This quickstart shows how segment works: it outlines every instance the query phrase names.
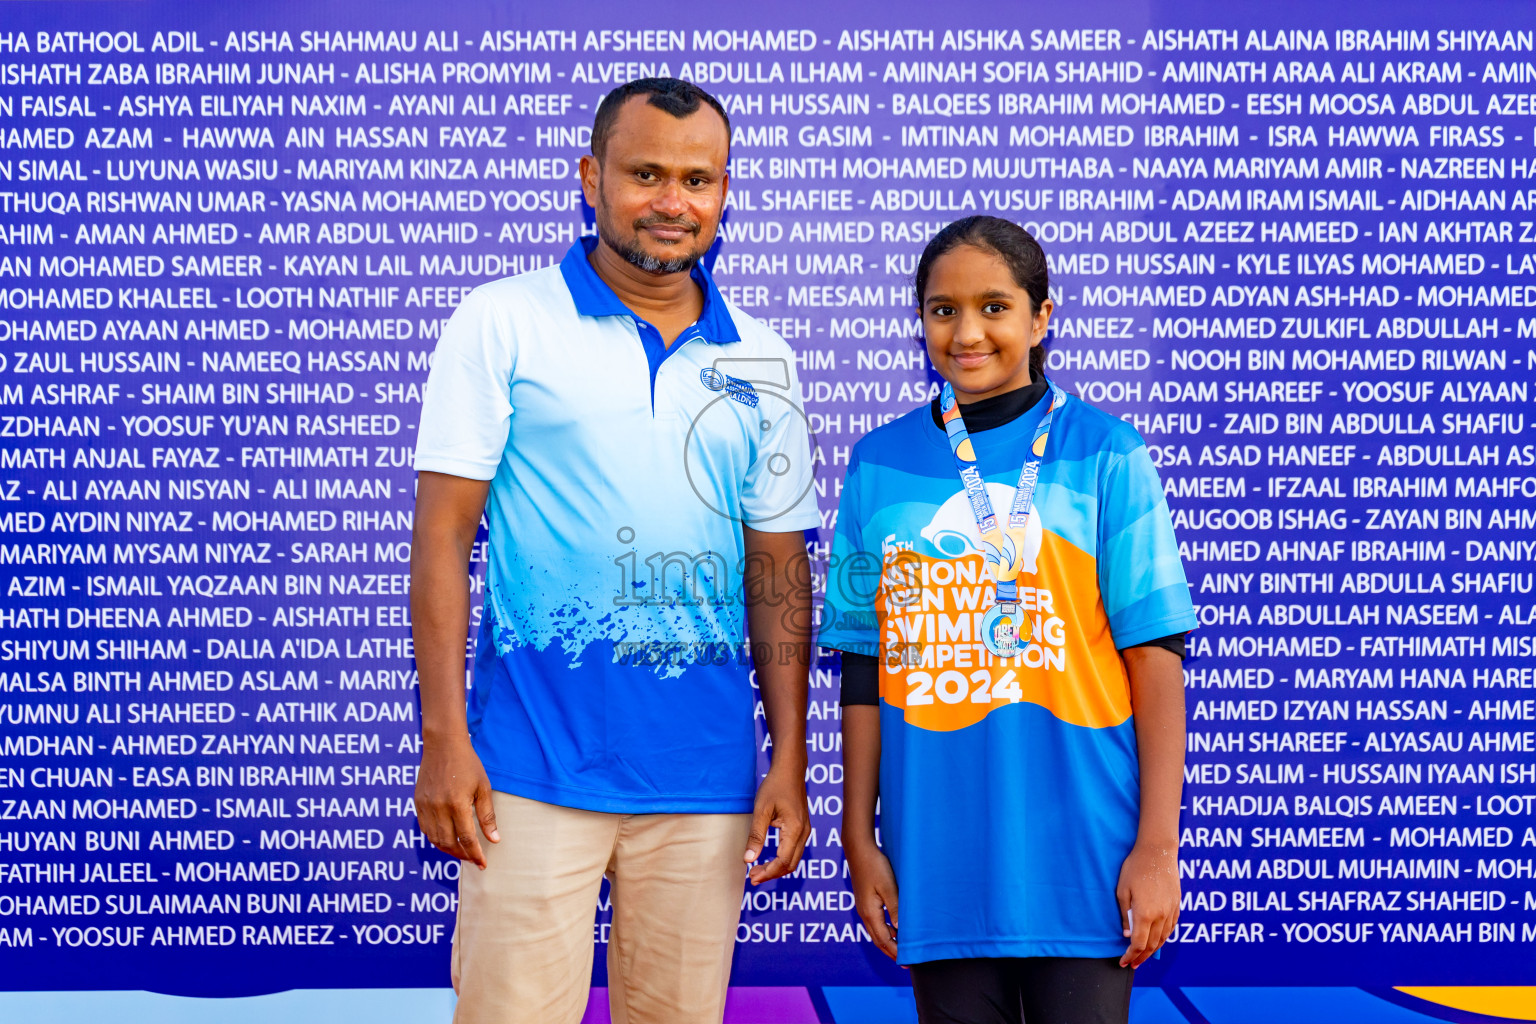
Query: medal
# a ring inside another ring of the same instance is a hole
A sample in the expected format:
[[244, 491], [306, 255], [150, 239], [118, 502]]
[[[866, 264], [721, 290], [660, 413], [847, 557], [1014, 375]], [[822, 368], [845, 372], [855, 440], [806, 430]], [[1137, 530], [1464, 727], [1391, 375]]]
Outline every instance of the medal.
[[1033, 629], [1019, 602], [1017, 580], [1025, 559], [1025, 528], [1033, 507], [1033, 497], [1054, 414], [1065, 398], [1054, 385], [1050, 386], [1051, 403], [1037, 428], [1021, 472], [1007, 520], [1001, 525], [986, 490], [952, 385], [946, 382], [941, 395], [941, 416], [961, 481], [976, 522], [986, 564], [991, 568], [994, 582], [994, 603], [982, 619], [980, 640], [990, 652], [1003, 659], [1020, 655], [1033, 641]]
[[[984, 616], [981, 625], [983, 643], [989, 651], [1001, 658], [1008, 658], [1023, 653], [1033, 638], [1031, 621], [1023, 614], [1020, 604], [1016, 601], [1005, 601], [999, 598]], [[1013, 587], [1016, 595], [1017, 583], [1007, 584]], [[1004, 585], [999, 584], [999, 592]]]

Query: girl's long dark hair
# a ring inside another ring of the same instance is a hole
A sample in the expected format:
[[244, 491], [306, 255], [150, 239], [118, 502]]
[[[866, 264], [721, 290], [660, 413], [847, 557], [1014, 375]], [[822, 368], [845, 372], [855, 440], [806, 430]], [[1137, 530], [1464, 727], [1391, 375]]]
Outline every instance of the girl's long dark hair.
[[[1044, 253], [1036, 240], [1020, 226], [1006, 219], [984, 215], [975, 215], [955, 221], [934, 235], [922, 253], [915, 274], [915, 294], [920, 305], [924, 302], [929, 275], [936, 260], [959, 246], [968, 245], [996, 254], [1005, 263], [1016, 283], [1030, 298], [1032, 315], [1037, 314], [1049, 296], [1049, 272]], [[1033, 376], [1043, 375], [1045, 360], [1044, 345], [1031, 349], [1030, 369]]]

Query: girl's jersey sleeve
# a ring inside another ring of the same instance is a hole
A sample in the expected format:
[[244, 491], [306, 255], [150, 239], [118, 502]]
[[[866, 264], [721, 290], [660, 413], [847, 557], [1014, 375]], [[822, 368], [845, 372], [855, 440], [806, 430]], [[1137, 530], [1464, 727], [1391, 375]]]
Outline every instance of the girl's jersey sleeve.
[[1115, 646], [1121, 650], [1151, 640], [1188, 631], [1198, 625], [1160, 480], [1145, 445], [1138, 443], [1127, 451], [1110, 453], [1099, 491], [1099, 586]]
[[879, 547], [870, 548], [865, 539], [867, 495], [863, 492], [866, 474], [861, 469], [861, 462], [855, 448], [843, 487], [829, 561], [818, 643], [822, 646], [870, 656], [877, 656], [879, 636], [876, 611], [876, 600], [880, 584], [881, 554]]

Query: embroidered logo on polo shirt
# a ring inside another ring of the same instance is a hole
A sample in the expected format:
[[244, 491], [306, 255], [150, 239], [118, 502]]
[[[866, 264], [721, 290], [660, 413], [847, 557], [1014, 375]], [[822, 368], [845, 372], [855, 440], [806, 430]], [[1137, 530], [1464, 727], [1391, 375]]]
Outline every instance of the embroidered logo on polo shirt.
[[750, 407], [757, 407], [760, 399], [756, 391], [749, 382], [724, 374], [712, 367], [707, 367], [700, 370], [700, 381], [711, 391], [725, 391], [730, 398]]

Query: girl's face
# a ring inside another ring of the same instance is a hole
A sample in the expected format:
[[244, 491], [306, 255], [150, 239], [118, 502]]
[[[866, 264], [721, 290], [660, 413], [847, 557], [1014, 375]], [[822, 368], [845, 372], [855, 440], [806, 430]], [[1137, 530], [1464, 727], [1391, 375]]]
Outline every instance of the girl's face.
[[1053, 307], [1048, 299], [1037, 312], [1032, 310], [1028, 294], [1017, 284], [1004, 261], [992, 251], [964, 244], [938, 258], [931, 268], [921, 311], [928, 356], [939, 374], [952, 384], [958, 401], [964, 405], [1030, 384], [1029, 358], [1032, 349], [1044, 341]]

